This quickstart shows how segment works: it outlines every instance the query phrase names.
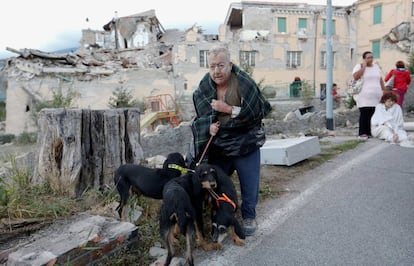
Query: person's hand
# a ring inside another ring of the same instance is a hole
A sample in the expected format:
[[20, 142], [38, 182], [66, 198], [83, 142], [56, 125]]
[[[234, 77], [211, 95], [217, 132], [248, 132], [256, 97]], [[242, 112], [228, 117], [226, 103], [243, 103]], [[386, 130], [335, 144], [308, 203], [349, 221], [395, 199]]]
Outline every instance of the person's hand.
[[366, 60], [363, 60], [362, 66], [364, 69], [367, 65], [367, 61], [366, 63], [367, 59], [365, 59]]
[[216, 123], [212, 123], [210, 126], [209, 132], [211, 136], [215, 136], [217, 134], [218, 130], [219, 130], [220, 122], [214, 122]]
[[394, 134], [393, 137], [393, 142], [395, 143], [399, 143], [399, 138], [397, 134]]
[[225, 102], [221, 100], [217, 100], [213, 99], [211, 103], [211, 106], [213, 110], [224, 113], [230, 113], [231, 115], [231, 106], [226, 103]]

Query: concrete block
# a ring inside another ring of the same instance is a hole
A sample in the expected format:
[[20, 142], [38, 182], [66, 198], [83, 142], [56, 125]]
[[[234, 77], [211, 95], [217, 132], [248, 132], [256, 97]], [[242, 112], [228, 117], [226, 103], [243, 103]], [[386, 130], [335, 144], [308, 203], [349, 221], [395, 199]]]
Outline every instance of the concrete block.
[[414, 122], [404, 122], [404, 126], [403, 126], [406, 131], [414, 131]]
[[[41, 265], [65, 264], [72, 265], [86, 265], [115, 250], [121, 245], [126, 244], [132, 240], [137, 239], [136, 234], [137, 227], [133, 224], [116, 220], [108, 217], [96, 216], [84, 213], [70, 219], [57, 222], [33, 235], [28, 241], [9, 254], [8, 258], [7, 265], [26, 265], [30, 266]], [[91, 249], [85, 249], [86, 246]]]
[[314, 136], [312, 137], [306, 137], [294, 138], [271, 140], [267, 140], [261, 149], [261, 164], [280, 165], [285, 165], [289, 166], [320, 153], [321, 150], [318, 137]]

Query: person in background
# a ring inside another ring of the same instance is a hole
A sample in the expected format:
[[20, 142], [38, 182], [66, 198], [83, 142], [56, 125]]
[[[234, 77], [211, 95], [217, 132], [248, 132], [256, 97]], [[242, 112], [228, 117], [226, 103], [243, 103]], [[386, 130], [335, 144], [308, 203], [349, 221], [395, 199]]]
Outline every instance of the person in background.
[[363, 62], [356, 65], [353, 69], [353, 76], [355, 80], [363, 78], [363, 85], [360, 93], [353, 96], [357, 106], [360, 112], [359, 123], [359, 139], [366, 139], [371, 136], [371, 118], [374, 113], [376, 104], [377, 106], [385, 89], [380, 68], [375, 64], [373, 62], [373, 55], [371, 51], [367, 51], [362, 54]]
[[383, 94], [381, 98], [380, 103], [375, 107], [375, 111], [371, 119], [371, 128], [372, 136], [381, 139], [385, 140], [392, 143], [399, 143], [407, 139], [407, 134], [403, 127], [404, 125], [402, 110], [400, 105], [396, 104], [398, 96], [392, 92], [388, 92]]
[[[333, 99], [334, 101], [340, 105], [342, 101], [342, 97], [338, 94], [338, 88], [336, 83], [333, 83], [332, 91]], [[323, 101], [326, 99], [326, 90], [325, 88], [321, 91], [320, 100]]]
[[294, 80], [290, 85], [290, 96], [293, 97], [300, 97], [301, 95], [302, 86], [302, 82], [300, 78], [301, 77], [296, 76], [295, 78], [294, 76]]
[[340, 105], [342, 102], [342, 97], [339, 95], [337, 90], [340, 88], [338, 88], [336, 83], [333, 83], [332, 93], [333, 95], [333, 100]]
[[410, 84], [411, 80], [411, 76], [408, 70], [406, 70], [405, 65], [403, 61], [397, 61], [396, 64], [396, 68], [389, 71], [389, 72], [384, 79], [386, 83], [393, 75], [394, 77], [394, 85], [392, 89], [398, 96], [397, 104], [398, 104], [402, 107], [404, 99], [404, 96], [408, 89], [408, 85]]
[[196, 113], [196, 117], [192, 123], [192, 128], [194, 139], [195, 156], [199, 159], [209, 141], [213, 136], [208, 153], [208, 162], [220, 166], [229, 176], [236, 170], [240, 182], [241, 198], [241, 212], [245, 234], [249, 236], [253, 235], [257, 229], [256, 214], [256, 206], [258, 202], [260, 179], [260, 147], [265, 143], [265, 135], [261, 120], [271, 111], [271, 106], [261, 93], [255, 81], [245, 72], [231, 62], [229, 50], [225, 47], [218, 46], [210, 49], [208, 56], [209, 72], [203, 77], [193, 95], [193, 100]]

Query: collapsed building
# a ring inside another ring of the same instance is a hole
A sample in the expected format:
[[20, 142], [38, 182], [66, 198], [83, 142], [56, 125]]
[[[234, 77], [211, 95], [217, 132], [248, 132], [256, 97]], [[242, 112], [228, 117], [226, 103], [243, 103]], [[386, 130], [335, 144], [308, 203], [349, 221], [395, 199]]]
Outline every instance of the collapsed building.
[[[8, 48], [19, 55], [6, 61], [3, 69], [7, 100], [6, 132], [14, 134], [36, 130], [31, 114], [37, 103], [51, 98], [56, 90], [63, 93], [76, 92], [75, 107], [97, 109], [108, 108], [108, 102], [114, 90], [119, 88], [130, 90], [137, 99], [141, 100], [151, 95], [171, 94], [189, 114], [187, 118], [191, 118], [191, 96], [198, 83], [208, 70], [207, 61], [207, 52], [214, 44], [225, 44], [230, 48], [232, 61], [243, 67], [252, 69], [255, 80], [263, 80], [264, 87], [274, 89], [274, 100], [290, 100], [299, 96], [289, 91], [289, 85], [297, 75], [312, 84], [315, 97], [326, 87], [326, 47], [327, 43], [326, 28], [326, 6], [300, 3], [242, 2], [231, 4], [223, 24], [219, 26], [217, 35], [206, 35], [200, 26], [194, 25], [185, 31], [164, 28], [152, 10], [124, 17], [115, 17], [103, 26], [103, 30], [83, 29], [79, 50], [65, 54], [57, 54], [28, 49], [17, 50]], [[396, 60], [405, 60], [412, 49], [413, 27], [412, 1], [404, 0], [361, 0], [348, 7], [333, 7], [333, 34], [332, 38], [333, 54], [333, 78], [344, 93], [354, 65], [359, 62], [363, 51], [371, 50], [384, 73], [393, 68]]]

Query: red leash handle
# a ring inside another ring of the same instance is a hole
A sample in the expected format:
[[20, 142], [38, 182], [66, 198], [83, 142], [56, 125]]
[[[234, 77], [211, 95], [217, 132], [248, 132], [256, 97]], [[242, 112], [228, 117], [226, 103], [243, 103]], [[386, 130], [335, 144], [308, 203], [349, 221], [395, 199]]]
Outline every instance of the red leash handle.
[[205, 155], [209, 146], [210, 145], [212, 140], [214, 136], [212, 135], [211, 135], [209, 140], [206, 145], [200, 158], [197, 164], [196, 163], [197, 167], [201, 162], [203, 159], [203, 158]]

